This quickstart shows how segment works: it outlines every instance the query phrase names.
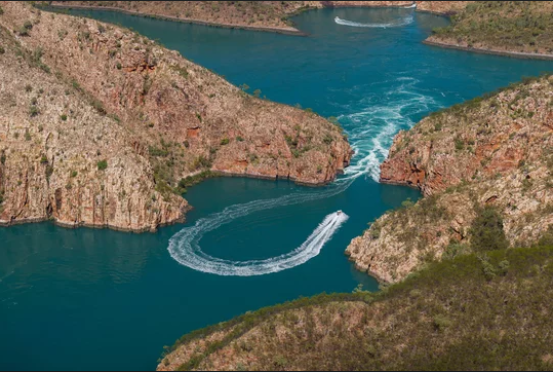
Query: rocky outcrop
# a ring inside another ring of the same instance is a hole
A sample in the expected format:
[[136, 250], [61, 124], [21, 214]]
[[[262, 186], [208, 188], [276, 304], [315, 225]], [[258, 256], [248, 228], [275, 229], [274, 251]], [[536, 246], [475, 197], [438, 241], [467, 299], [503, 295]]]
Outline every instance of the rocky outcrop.
[[512, 245], [532, 245], [553, 226], [553, 113], [551, 103], [553, 99], [553, 77], [527, 82], [507, 89], [486, 99], [477, 99], [433, 115], [425, 119], [409, 132], [402, 132], [395, 139], [388, 158], [382, 166], [381, 182], [419, 187], [425, 198], [415, 205], [405, 207], [387, 214], [372, 224], [363, 236], [353, 240], [346, 251], [358, 268], [386, 282], [399, 281], [429, 260], [438, 259], [447, 254], [450, 243], [470, 245], [469, 230], [479, 208], [486, 205], [495, 207], [503, 216], [505, 233]]
[[[164, 224], [182, 220], [188, 205], [180, 195], [183, 190], [179, 180], [206, 170], [245, 176], [288, 179], [311, 185], [323, 184], [333, 180], [349, 163], [352, 152], [338, 127], [315, 114], [253, 97], [211, 72], [131, 31], [80, 18], [43, 12], [23, 3], [4, 2], [0, 21], [4, 54], [0, 54], [2, 91], [0, 131], [0, 152], [4, 154], [0, 174], [2, 190], [0, 221], [4, 224], [50, 219], [65, 225], [105, 226], [136, 231], [150, 230]], [[14, 34], [6, 30], [21, 30]]]
[[434, 30], [434, 34], [425, 41], [426, 44], [489, 54], [504, 55], [520, 58], [527, 58], [553, 60], [553, 44], [550, 36], [551, 30], [551, 24], [548, 16], [553, 9], [553, 2], [523, 1], [508, 2], [498, 1], [478, 1], [461, 8], [450, 26]]
[[[379, 293], [358, 292], [353, 294], [323, 295], [263, 309], [184, 336], [163, 356], [156, 370], [163, 371], [191, 370], [242, 371], [287, 370], [296, 371], [473, 370], [549, 370], [551, 365], [550, 346], [552, 339], [550, 313], [545, 310], [553, 305], [550, 273], [552, 268], [553, 249], [542, 247], [493, 252], [485, 258], [472, 255], [442, 263], [434, 263], [413, 278]], [[528, 352], [521, 352], [521, 339], [527, 351], [536, 357], [528, 358]]]
[[418, 10], [439, 14], [450, 15], [462, 10], [471, 1], [337, 1], [221, 1], [217, 2], [195, 1], [136, 1], [132, 2], [122, 1], [52, 1], [51, 5], [62, 7], [79, 7], [118, 10], [133, 14], [141, 14], [158, 18], [232, 28], [239, 28], [302, 35], [301, 31], [292, 26], [287, 17], [307, 9], [312, 9], [332, 7], [407, 7], [417, 3]]

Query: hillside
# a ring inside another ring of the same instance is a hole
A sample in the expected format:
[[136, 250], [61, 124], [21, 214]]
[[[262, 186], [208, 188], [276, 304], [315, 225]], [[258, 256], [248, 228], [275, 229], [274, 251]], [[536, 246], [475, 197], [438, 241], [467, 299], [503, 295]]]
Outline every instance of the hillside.
[[[493, 227], [491, 236], [505, 236], [505, 244], [513, 246], [528, 246], [534, 244], [553, 228], [553, 77], [542, 77], [509, 87], [498, 93], [474, 100], [431, 115], [407, 132], [401, 132], [395, 139], [388, 158], [381, 168], [381, 181], [385, 183], [400, 184], [419, 188], [425, 195], [424, 199], [415, 204], [407, 202], [404, 207], [388, 213], [373, 223], [363, 236], [353, 240], [347, 252], [360, 270], [367, 271], [385, 282], [397, 282], [428, 261], [478, 249], [478, 241], [483, 237], [478, 234], [480, 225]], [[498, 243], [489, 239], [490, 244]]]
[[9, 224], [51, 219], [68, 226], [87, 225], [137, 231], [152, 230], [160, 225], [182, 220], [188, 207], [181, 195], [188, 186], [216, 172], [227, 174], [273, 179], [277, 177], [315, 186], [329, 182], [348, 165], [351, 151], [339, 128], [315, 114], [253, 97], [211, 72], [131, 31], [90, 20], [40, 11], [23, 2], [2, 2], [0, 62], [2, 66], [0, 112], [0, 151], [3, 155], [0, 170], [1, 200], [0, 223]]
[[517, 55], [523, 57], [545, 58], [553, 59], [553, 2], [545, 1], [479, 1], [471, 4], [453, 18], [453, 22], [451, 26], [435, 30], [435, 34], [426, 41], [427, 43], [493, 53]]
[[[288, 17], [304, 10], [328, 7], [403, 7], [412, 5], [414, 1], [210, 1], [189, 1], [185, 2], [173, 1], [135, 1], [131, 2], [125, 1], [54, 1], [50, 3], [55, 6], [76, 7], [88, 7], [118, 10], [133, 13], [184, 21], [222, 26], [272, 31], [295, 34], [302, 34], [299, 30], [293, 27]], [[416, 1], [419, 10], [440, 14], [452, 14], [464, 8], [470, 2], [456, 1]]]
[[470, 255], [433, 265], [402, 283], [391, 287], [378, 294], [324, 295], [250, 313], [228, 322], [184, 336], [170, 351], [157, 368], [161, 371], [182, 370], [463, 370], [551, 370], [553, 361], [551, 350], [553, 323], [549, 314], [552, 303], [553, 249], [544, 247], [491, 252], [486, 255]]

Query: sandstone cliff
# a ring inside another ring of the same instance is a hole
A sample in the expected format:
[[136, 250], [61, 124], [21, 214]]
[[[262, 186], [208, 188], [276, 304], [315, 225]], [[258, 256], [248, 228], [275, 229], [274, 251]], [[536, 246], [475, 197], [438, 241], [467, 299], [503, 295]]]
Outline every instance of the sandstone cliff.
[[158, 367], [158, 371], [190, 370], [257, 371], [262, 370], [325, 371], [422, 370], [550, 370], [552, 361], [550, 347], [553, 325], [547, 309], [553, 306], [551, 280], [553, 249], [543, 248], [514, 249], [490, 253], [485, 259], [472, 255], [441, 263], [435, 263], [418, 275], [377, 294], [362, 293], [338, 295], [322, 295], [248, 313], [240, 317], [185, 336], [164, 356]]
[[392, 211], [376, 221], [364, 235], [353, 240], [347, 251], [358, 268], [387, 282], [399, 281], [426, 262], [450, 253], [451, 243], [470, 245], [469, 229], [481, 206], [494, 206], [502, 216], [506, 235], [511, 244], [521, 246], [533, 244], [553, 227], [553, 77], [525, 82], [484, 99], [477, 99], [430, 116], [422, 121], [409, 132], [402, 132], [396, 137], [388, 158], [382, 166], [381, 182], [419, 187], [426, 197], [415, 205]]
[[0, 53], [2, 93], [0, 152], [4, 154], [0, 175], [3, 194], [0, 220], [5, 224], [53, 218], [61, 224], [101, 226], [141, 231], [183, 219], [187, 205], [180, 195], [179, 180], [207, 170], [239, 175], [269, 178], [283, 178], [313, 185], [329, 182], [350, 163], [351, 151], [339, 128], [315, 114], [251, 97], [218, 76], [145, 38], [130, 31], [90, 20], [39, 11], [24, 3], [1, 2], [3, 13], [0, 17], [3, 54]]
[[502, 54], [525, 58], [553, 59], [553, 51], [551, 13], [553, 9], [553, 2], [549, 1], [477, 1], [460, 10], [456, 17], [454, 17], [452, 25], [444, 28], [435, 30], [435, 34], [426, 40], [426, 43], [436, 45], [494, 54]]
[[55, 6], [88, 7], [119, 10], [127, 12], [190, 22], [194, 22], [221, 26], [272, 31], [296, 34], [302, 33], [293, 27], [287, 18], [292, 15], [304, 10], [328, 7], [406, 7], [416, 3], [419, 10], [438, 14], [451, 15], [463, 9], [471, 1], [330, 1], [200, 1], [135, 1], [131, 2], [125, 1], [54, 1], [50, 3]]

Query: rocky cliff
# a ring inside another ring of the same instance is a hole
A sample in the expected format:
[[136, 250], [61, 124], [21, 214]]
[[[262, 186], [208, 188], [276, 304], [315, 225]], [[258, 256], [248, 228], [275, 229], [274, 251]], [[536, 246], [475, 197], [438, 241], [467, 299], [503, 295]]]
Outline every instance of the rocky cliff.
[[513, 245], [525, 246], [537, 242], [553, 225], [553, 77], [524, 82], [483, 99], [479, 98], [432, 115], [422, 121], [410, 131], [400, 133], [395, 139], [388, 158], [381, 167], [381, 182], [418, 187], [426, 197], [419, 202], [391, 212], [374, 222], [364, 235], [353, 240], [346, 252], [360, 269], [386, 282], [397, 282], [426, 262], [443, 257], [461, 246], [470, 250], [471, 237], [469, 233], [473, 222], [483, 207], [492, 207], [500, 213], [507, 239]]
[[183, 219], [188, 204], [181, 197], [186, 178], [209, 170], [231, 174], [275, 179], [282, 178], [313, 185], [328, 183], [349, 163], [351, 151], [339, 128], [315, 114], [252, 97], [213, 73], [184, 59], [176, 52], [170, 51], [131, 31], [90, 20], [40, 11], [23, 2], [1, 2], [0, 24], [2, 28], [1, 91], [0, 151], [3, 155], [0, 176], [2, 188], [0, 220], [5, 224], [53, 218], [61, 224], [100, 226], [140, 231]]
[[444, 28], [435, 30], [435, 34], [428, 39], [425, 43], [442, 46], [494, 54], [510, 55], [525, 58], [553, 59], [553, 44], [551, 34], [553, 26], [551, 22], [551, 13], [553, 9], [553, 2], [549, 1], [477, 1], [459, 10], [451, 25]]
[[119, 10], [127, 12], [190, 22], [194, 22], [221, 26], [272, 31], [296, 34], [302, 33], [293, 27], [287, 18], [292, 15], [304, 10], [329, 7], [407, 7], [416, 3], [419, 10], [438, 14], [451, 15], [463, 9], [470, 1], [347, 1], [209, 1], [188, 1], [184, 2], [176, 1], [54, 1], [50, 3], [55, 6], [82, 7], [88, 7]]
[[418, 275], [377, 294], [362, 293], [338, 295], [324, 295], [263, 309], [185, 336], [164, 356], [158, 367], [158, 371], [191, 370], [255, 371], [260, 370], [329, 371], [416, 370], [550, 370], [553, 359], [550, 348], [553, 325], [547, 309], [553, 305], [551, 284], [553, 249], [545, 247], [492, 252], [484, 258], [471, 255], [432, 265]]

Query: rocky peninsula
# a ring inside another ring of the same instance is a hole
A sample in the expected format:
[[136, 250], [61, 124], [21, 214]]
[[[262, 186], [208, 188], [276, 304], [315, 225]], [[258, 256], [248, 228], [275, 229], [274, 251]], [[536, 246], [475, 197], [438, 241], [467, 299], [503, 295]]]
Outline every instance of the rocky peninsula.
[[528, 58], [553, 60], [553, 45], [551, 35], [552, 26], [550, 17], [553, 7], [552, 2], [526, 1], [478, 1], [473, 4], [469, 4], [454, 17], [452, 25], [435, 31], [433, 35], [424, 42], [427, 44], [442, 47], [521, 58]]
[[525, 81], [483, 98], [478, 98], [431, 115], [419, 123], [411, 130], [397, 134], [388, 158], [381, 166], [381, 182], [416, 187], [422, 191], [424, 198], [416, 204], [408, 203], [402, 208], [390, 212], [374, 222], [363, 236], [353, 240], [346, 251], [358, 268], [386, 282], [398, 282], [430, 261], [473, 251], [472, 241], [475, 237], [475, 224], [483, 214], [497, 213], [498, 234], [504, 232], [509, 246], [532, 246], [553, 230], [553, 76]]
[[6, 225], [51, 219], [64, 226], [80, 226], [107, 227], [129, 231], [149, 231], [165, 224], [182, 221], [189, 206], [181, 196], [188, 185], [214, 172], [251, 177], [290, 179], [302, 184], [319, 185], [332, 181], [349, 163], [352, 152], [339, 127], [311, 112], [259, 99], [230, 84], [212, 72], [185, 59], [178, 53], [164, 48], [132, 31], [86, 19], [41, 11], [24, 2], [2, 2], [0, 20], [0, 62], [2, 66], [0, 99], [0, 223]]
[[215, 1], [211, 2], [199, 1], [157, 1], [153, 2], [145, 1], [53, 1], [49, 4], [56, 7], [67, 7], [101, 9], [122, 11], [128, 13], [178, 21], [203, 24], [221, 27], [246, 29], [291, 34], [304, 35], [301, 31], [294, 27], [289, 17], [306, 10], [313, 9], [340, 7], [409, 7], [416, 3], [417, 10], [444, 15], [451, 15], [463, 9], [471, 1], [336, 1]]

